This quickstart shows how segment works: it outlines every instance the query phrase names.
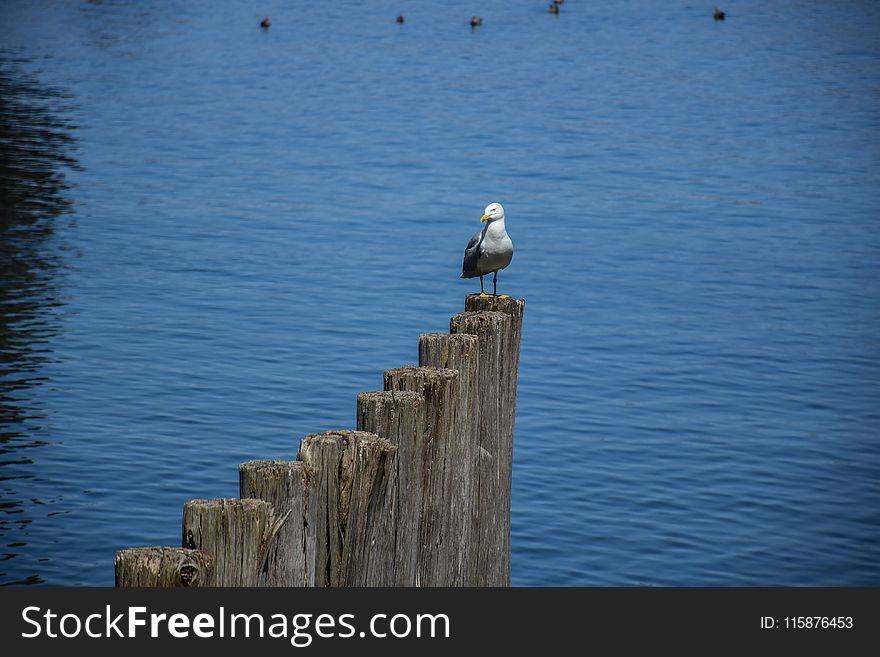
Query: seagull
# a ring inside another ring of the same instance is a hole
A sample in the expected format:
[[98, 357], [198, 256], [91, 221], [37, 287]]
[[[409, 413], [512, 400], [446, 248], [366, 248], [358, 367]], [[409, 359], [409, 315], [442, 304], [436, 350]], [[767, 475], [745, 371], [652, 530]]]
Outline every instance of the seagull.
[[504, 210], [500, 203], [492, 203], [486, 207], [480, 222], [487, 222], [486, 226], [471, 238], [465, 250], [461, 278], [471, 278], [479, 276], [481, 287], [480, 296], [486, 296], [483, 287], [483, 276], [494, 271], [493, 284], [493, 296], [497, 296], [497, 272], [510, 264], [514, 251], [512, 242], [506, 232]]

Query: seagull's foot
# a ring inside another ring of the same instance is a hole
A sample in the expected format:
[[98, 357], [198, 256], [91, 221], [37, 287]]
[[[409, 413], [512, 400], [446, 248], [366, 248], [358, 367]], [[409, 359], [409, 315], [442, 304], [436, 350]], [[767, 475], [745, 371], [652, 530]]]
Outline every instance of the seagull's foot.
[[503, 294], [504, 295], [499, 295], [498, 299], [499, 298], [510, 298], [509, 295]]
[[491, 296], [485, 293], [486, 292], [481, 292], [479, 296], [482, 297], [486, 297]]

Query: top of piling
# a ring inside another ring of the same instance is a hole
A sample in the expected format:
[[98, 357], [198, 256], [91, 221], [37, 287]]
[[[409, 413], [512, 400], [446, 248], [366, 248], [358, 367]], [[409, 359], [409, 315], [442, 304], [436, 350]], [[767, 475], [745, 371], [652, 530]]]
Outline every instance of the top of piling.
[[206, 509], [217, 508], [221, 509], [238, 508], [246, 510], [253, 510], [262, 507], [270, 508], [267, 502], [261, 500], [249, 498], [214, 498], [212, 499], [196, 499], [190, 500], [185, 503], [185, 508], [201, 508]]
[[502, 312], [509, 315], [522, 316], [525, 300], [511, 297], [494, 296], [488, 295], [470, 294], [465, 296], [465, 311], [495, 311]]
[[362, 392], [358, 394], [359, 401], [364, 401], [375, 400], [385, 402], [416, 402], [424, 399], [423, 395], [413, 391], [387, 390], [389, 391], [372, 391]]
[[240, 470], [250, 470], [289, 471], [293, 471], [302, 469], [304, 465], [301, 461], [281, 460], [252, 460], [240, 464]]
[[459, 372], [453, 369], [424, 366], [414, 366], [410, 365], [395, 368], [385, 371], [385, 378], [392, 374], [417, 376], [424, 379], [447, 380], [459, 378]]
[[361, 431], [347, 430], [335, 430], [319, 433], [310, 433], [303, 440], [301, 444], [301, 454], [303, 447], [317, 443], [335, 443], [345, 445], [355, 445], [359, 447], [376, 448], [382, 451], [386, 451], [393, 452], [397, 450], [397, 446], [374, 433]]

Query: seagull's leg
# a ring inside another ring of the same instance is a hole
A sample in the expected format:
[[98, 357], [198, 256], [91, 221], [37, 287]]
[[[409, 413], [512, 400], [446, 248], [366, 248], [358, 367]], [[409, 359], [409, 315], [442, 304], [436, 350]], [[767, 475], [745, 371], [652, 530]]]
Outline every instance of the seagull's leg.
[[[497, 280], [497, 270], [496, 270], [494, 275], [493, 282], [493, 295], [498, 297], [497, 292], [496, 286]], [[500, 298], [509, 298], [509, 295], [500, 295], [499, 299]]]
[[484, 291], [483, 282], [483, 276], [482, 274], [480, 275], [481, 291], [480, 296], [487, 296]]

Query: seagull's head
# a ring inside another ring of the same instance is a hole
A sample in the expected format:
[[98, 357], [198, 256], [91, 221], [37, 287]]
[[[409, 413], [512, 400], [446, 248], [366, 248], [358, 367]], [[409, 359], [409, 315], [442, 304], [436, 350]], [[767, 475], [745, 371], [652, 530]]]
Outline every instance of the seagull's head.
[[500, 203], [495, 202], [489, 205], [484, 209], [484, 214], [481, 218], [481, 222], [487, 221], [491, 222], [497, 220], [504, 219], [504, 210]]

